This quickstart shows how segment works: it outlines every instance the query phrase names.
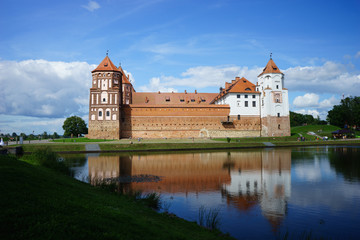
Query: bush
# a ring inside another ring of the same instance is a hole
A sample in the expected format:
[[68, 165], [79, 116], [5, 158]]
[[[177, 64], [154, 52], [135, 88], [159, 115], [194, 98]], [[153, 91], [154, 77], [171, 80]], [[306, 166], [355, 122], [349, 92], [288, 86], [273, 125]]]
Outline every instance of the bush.
[[48, 147], [45, 147], [37, 149], [28, 157], [25, 159], [30, 161], [34, 164], [46, 167], [57, 171], [67, 175], [71, 175], [71, 171], [59, 157], [59, 156]]

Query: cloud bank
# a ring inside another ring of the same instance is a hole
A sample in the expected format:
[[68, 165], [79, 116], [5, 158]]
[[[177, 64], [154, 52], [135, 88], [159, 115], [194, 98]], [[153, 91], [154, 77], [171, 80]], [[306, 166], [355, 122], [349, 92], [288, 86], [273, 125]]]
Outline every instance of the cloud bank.
[[78, 114], [82, 115], [88, 112], [88, 97], [91, 80], [91, 71], [97, 66], [82, 62], [52, 62], [44, 60], [28, 60], [20, 62], [8, 61], [0, 61], [0, 95], [1, 101], [0, 114], [29, 116], [36, 117], [65, 117], [74, 114]]

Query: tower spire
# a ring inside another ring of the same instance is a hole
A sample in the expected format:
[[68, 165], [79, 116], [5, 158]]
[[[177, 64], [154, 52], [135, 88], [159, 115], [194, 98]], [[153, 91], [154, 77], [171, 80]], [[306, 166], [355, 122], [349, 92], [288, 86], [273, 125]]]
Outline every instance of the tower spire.
[[270, 60], [272, 60], [272, 53], [270, 53]]
[[108, 56], [109, 49], [108, 51], [107, 49], [106, 56]]

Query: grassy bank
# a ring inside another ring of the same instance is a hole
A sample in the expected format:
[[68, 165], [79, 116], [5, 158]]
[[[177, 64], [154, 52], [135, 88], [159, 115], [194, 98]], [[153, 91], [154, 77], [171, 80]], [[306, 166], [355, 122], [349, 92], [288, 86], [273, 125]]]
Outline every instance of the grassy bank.
[[[146, 143], [148, 142], [130, 144], [121, 142], [105, 143], [98, 143], [101, 151], [171, 151], [194, 150], [213, 150], [230, 149], [253, 148], [262, 148], [267, 146], [263, 142], [271, 142], [275, 147], [296, 146], [328, 145], [360, 145], [360, 139], [346, 140], [331, 140], [327, 141], [319, 140], [308, 140], [304, 142], [297, 141], [297, 138], [287, 140], [287, 138], [261, 138], [253, 139], [255, 138], [243, 139], [231, 139], [230, 143], [226, 143], [226, 139], [208, 140], [208, 142], [194, 143], [191, 142], [187, 143], [167, 143], [166, 141], [155, 143]], [[51, 144], [30, 144], [22, 145], [25, 153], [33, 152], [40, 148], [46, 146], [56, 152], [85, 152], [85, 144], [78, 143], [74, 144], [61, 144], [53, 143]]]
[[78, 181], [54, 171], [40, 166], [35, 166], [12, 157], [0, 155], [0, 189], [1, 193], [0, 200], [1, 211], [0, 218], [0, 239], [121, 239], [230, 239], [218, 232], [212, 232], [201, 227], [195, 223], [191, 223], [181, 219], [164, 214], [160, 214], [138, 203], [131, 201], [125, 197], [113, 194]]

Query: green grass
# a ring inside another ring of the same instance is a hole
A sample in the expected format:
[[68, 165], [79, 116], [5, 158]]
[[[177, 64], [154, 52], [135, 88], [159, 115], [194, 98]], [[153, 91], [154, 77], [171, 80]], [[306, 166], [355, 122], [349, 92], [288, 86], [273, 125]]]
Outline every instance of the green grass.
[[310, 132], [313, 132], [320, 136], [326, 136], [330, 138], [332, 137], [331, 131], [332, 132], [342, 128], [340, 128], [332, 125], [308, 125], [306, 126], [302, 126], [292, 127], [291, 129], [291, 133], [294, 134], [301, 134], [305, 137], [313, 139], [317, 138], [315, 137], [306, 133]]
[[113, 239], [231, 239], [217, 231], [209, 231], [193, 223], [165, 214], [158, 213], [123, 196], [114, 194], [78, 181], [47, 168], [18, 160], [14, 157], [1, 155], [0, 160], [0, 207], [1, 211], [0, 218], [0, 239]]
[[60, 139], [57, 139], [51, 140], [52, 142], [63, 143], [72, 143], [89, 142], [97, 142], [114, 141], [112, 140], [96, 139], [80, 138], [64, 138]]
[[82, 143], [76, 144], [71, 144], [51, 143], [43, 143], [41, 144], [24, 144], [22, 145], [24, 152], [33, 152], [44, 147], [49, 147], [52, 151], [57, 152], [77, 151], [85, 151], [85, 144], [80, 144]]

